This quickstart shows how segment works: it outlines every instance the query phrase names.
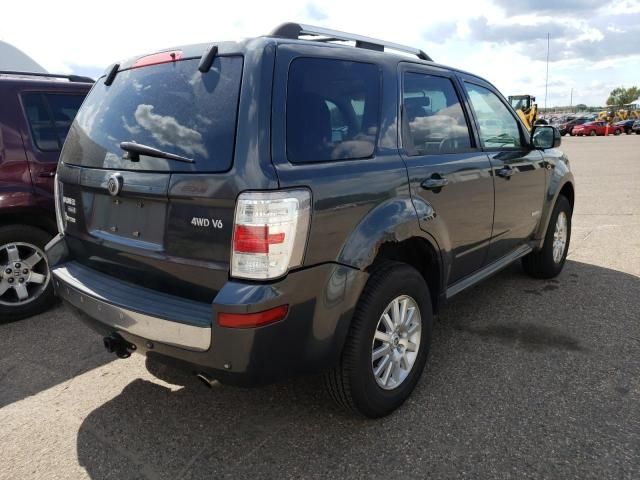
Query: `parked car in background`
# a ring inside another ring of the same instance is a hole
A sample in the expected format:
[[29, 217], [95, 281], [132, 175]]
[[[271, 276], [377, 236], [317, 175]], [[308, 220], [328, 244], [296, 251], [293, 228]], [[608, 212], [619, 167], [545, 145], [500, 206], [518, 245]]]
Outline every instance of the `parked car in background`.
[[632, 132], [636, 134], [640, 134], [640, 120], [636, 120], [633, 125], [632, 128]]
[[57, 231], [53, 198], [55, 173], [60, 152], [71, 124], [93, 81], [86, 77], [0, 71], [0, 321], [14, 320], [38, 313], [50, 306], [54, 299], [54, 293], [44, 249], [45, 245]]
[[[339, 404], [369, 417], [386, 415], [402, 404], [419, 381], [429, 349], [433, 316], [445, 301], [519, 259], [531, 277], [553, 278], [563, 269], [570, 240], [574, 190], [568, 159], [558, 147], [562, 138], [553, 126], [535, 126], [530, 133], [507, 101], [490, 82], [471, 74], [435, 64], [426, 53], [414, 48], [307, 25], [285, 24], [266, 36], [235, 42], [193, 45], [134, 58], [114, 65], [97, 81], [73, 124], [57, 172], [60, 233], [46, 248], [57, 293], [103, 336], [104, 347], [124, 359], [134, 352], [180, 366], [206, 383], [263, 384], [298, 374], [324, 371], [328, 391]], [[356, 47], [331, 43], [337, 40], [353, 41]], [[402, 50], [404, 56], [383, 50]]]
[[629, 134], [631, 134], [633, 126], [636, 121], [635, 119], [630, 119], [626, 120], [623, 120], [615, 123], [613, 126], [618, 127], [623, 129], [624, 133]]
[[585, 135], [594, 136], [599, 135], [603, 136], [608, 134], [619, 135], [623, 132], [623, 128], [619, 126], [611, 125], [604, 121], [596, 121], [592, 122], [587, 122], [572, 128], [572, 135], [581, 136], [587, 136]]
[[574, 118], [572, 119], [567, 119], [567, 121], [563, 123], [558, 127], [560, 134], [564, 136], [568, 134], [573, 135], [572, 130], [575, 126], [580, 125], [587, 122], [588, 120], [584, 118]]

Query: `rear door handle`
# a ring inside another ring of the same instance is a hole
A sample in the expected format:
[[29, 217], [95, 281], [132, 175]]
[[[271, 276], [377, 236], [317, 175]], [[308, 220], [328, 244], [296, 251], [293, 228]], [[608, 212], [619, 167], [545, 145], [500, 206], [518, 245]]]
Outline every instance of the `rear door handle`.
[[449, 184], [449, 179], [445, 178], [438, 174], [434, 174], [432, 177], [425, 180], [421, 183], [421, 187], [428, 190], [434, 190], [439, 189]]
[[504, 178], [508, 178], [512, 176], [516, 173], [516, 170], [511, 168], [511, 167], [506, 166], [496, 171], [497, 175]]

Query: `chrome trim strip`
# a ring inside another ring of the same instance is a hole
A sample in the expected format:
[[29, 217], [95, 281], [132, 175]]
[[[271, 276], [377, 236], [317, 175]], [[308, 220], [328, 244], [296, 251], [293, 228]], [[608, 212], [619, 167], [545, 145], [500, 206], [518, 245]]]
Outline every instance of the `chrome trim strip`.
[[506, 267], [514, 261], [524, 256], [532, 251], [532, 248], [528, 245], [522, 245], [522, 246], [510, 253], [498, 259], [470, 276], [458, 281], [446, 289], [446, 298], [449, 299], [455, 295], [494, 274]]
[[79, 283], [62, 266], [53, 269], [54, 285], [58, 296], [93, 318], [108, 326], [146, 339], [195, 351], [206, 351], [211, 347], [212, 332], [211, 327], [202, 327], [176, 322], [147, 315], [110, 304], [100, 298], [96, 298], [91, 290]]

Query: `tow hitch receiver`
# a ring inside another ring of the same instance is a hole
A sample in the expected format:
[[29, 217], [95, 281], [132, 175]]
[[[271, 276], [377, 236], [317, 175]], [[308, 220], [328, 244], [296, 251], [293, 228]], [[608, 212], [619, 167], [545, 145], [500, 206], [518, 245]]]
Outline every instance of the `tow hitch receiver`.
[[130, 357], [132, 351], [136, 350], [136, 346], [126, 341], [122, 336], [117, 333], [113, 333], [108, 336], [103, 338], [103, 343], [107, 351], [111, 353], [115, 353], [117, 357], [122, 359]]

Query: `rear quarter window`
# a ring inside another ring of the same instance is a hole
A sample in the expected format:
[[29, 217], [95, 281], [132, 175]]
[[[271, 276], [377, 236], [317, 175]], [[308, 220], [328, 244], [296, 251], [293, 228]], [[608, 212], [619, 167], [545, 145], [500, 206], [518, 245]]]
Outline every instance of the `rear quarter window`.
[[26, 114], [34, 144], [40, 151], [54, 152], [59, 151], [64, 143], [71, 125], [84, 99], [84, 95], [78, 94], [50, 93], [40, 92], [30, 92], [21, 94], [24, 108]]
[[368, 158], [374, 154], [379, 127], [380, 95], [380, 69], [374, 64], [331, 59], [309, 58], [297, 58], [290, 64], [288, 76], [286, 107], [286, 146], [288, 160], [292, 163], [303, 163]]

